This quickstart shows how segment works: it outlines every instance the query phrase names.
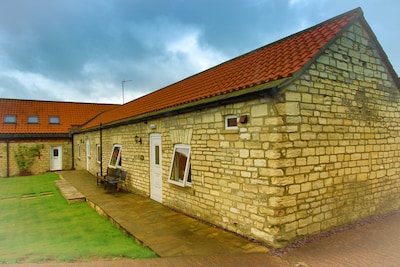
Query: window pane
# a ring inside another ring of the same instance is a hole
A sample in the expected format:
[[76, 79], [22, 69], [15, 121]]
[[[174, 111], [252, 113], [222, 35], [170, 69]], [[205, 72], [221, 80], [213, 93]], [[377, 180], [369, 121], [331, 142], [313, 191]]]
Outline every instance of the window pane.
[[168, 181], [173, 184], [184, 187], [187, 186], [191, 186], [190, 157], [190, 145], [182, 144], [178, 144], [174, 146], [171, 164]]
[[227, 122], [228, 127], [233, 127], [237, 126], [237, 119], [235, 118], [229, 118], [228, 117]]
[[101, 160], [101, 155], [100, 151], [101, 153], [100, 145], [97, 144], [96, 147], [97, 162], [100, 162]]
[[109, 162], [109, 166], [112, 167], [122, 166], [122, 164], [121, 145], [114, 145], [110, 158]]
[[174, 156], [172, 168], [171, 173], [171, 180], [173, 180], [179, 182], [183, 182], [183, 181], [185, 174], [186, 166], [188, 158], [189, 150], [190, 149], [184, 148], [176, 148]]
[[237, 116], [235, 115], [229, 115], [225, 117], [225, 128], [228, 129], [237, 129]]
[[155, 155], [155, 164], [158, 165], [160, 164], [160, 155], [159, 150], [160, 152], [160, 148], [159, 146], [155, 146], [155, 153], [154, 151]]
[[114, 147], [110, 161], [110, 165], [114, 166], [116, 165], [120, 150], [120, 148], [118, 147]]
[[59, 117], [57, 116], [50, 116], [49, 119], [49, 123], [52, 124], [59, 124], [60, 122]]
[[16, 123], [16, 115], [5, 115], [4, 119], [4, 123], [16, 124], [14, 123]]
[[53, 149], [53, 157], [58, 157], [59, 153], [58, 149]]
[[31, 124], [38, 124], [39, 121], [38, 116], [28, 116], [28, 123]]

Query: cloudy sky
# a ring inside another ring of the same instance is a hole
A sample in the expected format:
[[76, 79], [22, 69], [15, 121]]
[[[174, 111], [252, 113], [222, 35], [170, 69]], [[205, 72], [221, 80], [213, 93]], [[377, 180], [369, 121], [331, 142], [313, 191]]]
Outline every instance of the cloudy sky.
[[130, 80], [124, 84], [124, 98], [126, 102], [180, 80], [232, 58], [282, 38], [357, 7], [361, 7], [367, 20], [387, 54], [396, 72], [400, 75], [400, 52], [399, 48], [400, 34], [400, 1], [395, 0], [200, 0], [26, 0], [1, 0], [0, 5], [0, 98], [9, 98], [107, 103], [122, 103], [122, 80]]

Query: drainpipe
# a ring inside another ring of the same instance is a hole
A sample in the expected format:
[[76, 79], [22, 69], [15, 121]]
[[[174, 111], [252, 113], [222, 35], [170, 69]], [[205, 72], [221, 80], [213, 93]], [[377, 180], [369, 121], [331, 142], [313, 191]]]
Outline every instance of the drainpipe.
[[71, 169], [74, 170], [75, 168], [75, 162], [74, 157], [75, 159], [74, 148], [74, 135], [72, 135], [72, 153], [71, 151], [72, 155], [72, 164]]
[[6, 143], [6, 176], [7, 178], [10, 177], [10, 170], [9, 167], [10, 169], [9, 151], [10, 153], [9, 148], [9, 141], [7, 138]]
[[74, 152], [74, 135], [72, 129], [69, 129], [69, 136], [71, 139], [72, 144], [71, 145], [71, 155], [72, 153], [71, 158], [72, 162], [71, 162], [72, 164], [71, 169], [73, 170], [75, 169], [75, 165], [74, 161], [75, 163], [74, 157], [75, 159]]
[[100, 176], [103, 176], [102, 169], [103, 171], [103, 167], [102, 152], [102, 123], [100, 123]]

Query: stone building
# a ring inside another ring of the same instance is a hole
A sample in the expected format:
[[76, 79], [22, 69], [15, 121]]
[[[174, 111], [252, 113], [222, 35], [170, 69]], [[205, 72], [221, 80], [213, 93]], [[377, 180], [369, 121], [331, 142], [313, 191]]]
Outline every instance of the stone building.
[[96, 174], [105, 174], [107, 168], [121, 168], [129, 172], [124, 189], [147, 196], [167, 206], [236, 233], [279, 248], [303, 237], [312, 235], [371, 216], [388, 212], [400, 208], [400, 146], [399, 79], [373, 32], [364, 18], [362, 10], [357, 8], [310, 28], [255, 50], [99, 115], [74, 133], [75, 167]]
[[65, 169], [71, 169], [73, 166], [73, 151], [71, 130], [80, 126], [91, 118], [103, 111], [117, 106], [106, 104], [75, 103], [26, 100], [6, 99], [0, 99], [0, 177], [7, 177], [19, 175], [19, 170], [14, 155], [19, 146], [28, 148], [39, 145], [39, 152], [35, 158], [31, 169], [31, 173], [36, 174]]

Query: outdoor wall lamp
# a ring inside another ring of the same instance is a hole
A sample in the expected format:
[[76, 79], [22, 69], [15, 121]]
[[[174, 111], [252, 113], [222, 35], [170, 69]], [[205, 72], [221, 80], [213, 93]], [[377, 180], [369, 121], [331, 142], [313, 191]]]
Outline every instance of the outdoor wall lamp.
[[138, 143], [142, 144], [142, 140], [141, 137], [140, 137], [136, 135], [135, 138], [135, 142]]

